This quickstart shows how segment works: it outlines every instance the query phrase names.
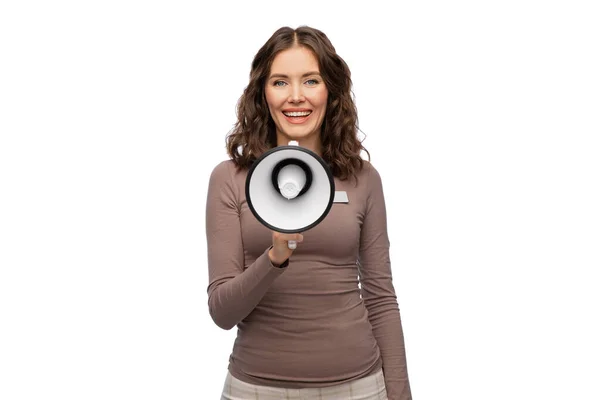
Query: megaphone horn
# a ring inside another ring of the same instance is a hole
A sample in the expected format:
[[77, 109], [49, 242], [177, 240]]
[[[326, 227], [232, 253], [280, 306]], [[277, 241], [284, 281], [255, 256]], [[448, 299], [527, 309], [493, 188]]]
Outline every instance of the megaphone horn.
[[[331, 209], [335, 192], [333, 177], [330, 169], [320, 156], [308, 149], [298, 146], [296, 141], [291, 141], [288, 146], [278, 146], [266, 152], [255, 161], [249, 170], [246, 180], [246, 197], [249, 208], [258, 221], [270, 229], [283, 233], [298, 233], [303, 232], [317, 225], [324, 219]], [[288, 241], [288, 248], [295, 249], [295, 241]]]

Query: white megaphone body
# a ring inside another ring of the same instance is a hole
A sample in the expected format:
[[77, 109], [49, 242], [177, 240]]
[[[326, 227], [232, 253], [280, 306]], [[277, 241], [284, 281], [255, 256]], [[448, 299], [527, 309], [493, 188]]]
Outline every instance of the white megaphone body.
[[[257, 220], [270, 229], [283, 233], [298, 233], [303, 232], [319, 224], [329, 212], [333, 203], [335, 192], [333, 176], [330, 169], [323, 159], [315, 153], [305, 148], [300, 147], [296, 141], [290, 141], [287, 146], [278, 146], [266, 152], [255, 161], [248, 172], [245, 189], [248, 206]], [[288, 241], [288, 246], [291, 250], [296, 248], [296, 241]]]

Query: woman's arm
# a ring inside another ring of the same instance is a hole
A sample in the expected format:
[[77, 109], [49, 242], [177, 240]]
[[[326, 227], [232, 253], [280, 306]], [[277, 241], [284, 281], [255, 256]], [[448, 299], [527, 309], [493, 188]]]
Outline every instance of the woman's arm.
[[249, 314], [255, 308], [276, 278], [285, 271], [285, 264], [279, 267], [273, 265], [268, 257], [269, 248], [244, 270], [244, 255], [241, 231], [238, 201], [236, 197], [237, 190], [233, 177], [233, 163], [225, 161], [215, 167], [210, 177], [208, 191], [206, 209], [206, 230], [209, 278], [208, 293], [208, 305], [210, 314], [216, 324], [223, 329], [229, 330], [235, 326]]
[[403, 332], [397, 299], [392, 281], [392, 275], [389, 254], [389, 243], [387, 231], [386, 209], [381, 178], [376, 169], [369, 164], [370, 169], [367, 180], [368, 192], [366, 209], [362, 225], [359, 258], [359, 272], [361, 287], [361, 295], [368, 311], [368, 316], [376, 339], [381, 352], [386, 388], [389, 400], [408, 400], [412, 399], [408, 375]]

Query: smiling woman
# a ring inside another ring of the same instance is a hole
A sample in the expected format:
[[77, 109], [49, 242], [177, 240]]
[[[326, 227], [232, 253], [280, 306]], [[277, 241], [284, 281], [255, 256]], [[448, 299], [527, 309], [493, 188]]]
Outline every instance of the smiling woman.
[[[231, 158], [217, 165], [210, 176], [206, 214], [206, 226], [209, 275], [208, 296], [209, 311], [215, 323], [223, 329], [237, 327], [238, 333], [230, 358], [222, 395], [224, 400], [303, 398], [331, 400], [411, 400], [402, 327], [391, 271], [384, 196], [380, 175], [370, 161], [363, 160], [360, 153], [366, 150], [358, 139], [357, 113], [351, 93], [350, 70], [322, 31], [304, 26], [297, 29], [286, 27], [277, 30], [257, 53], [252, 64], [249, 83], [238, 102], [238, 122], [227, 138], [227, 149]], [[319, 155], [332, 171], [336, 190], [346, 192], [348, 201], [334, 204], [323, 222], [301, 234], [285, 234], [271, 231], [255, 219], [249, 208], [244, 187], [251, 166], [261, 155], [275, 147], [288, 145], [291, 140]], [[297, 241], [297, 248], [288, 249], [289, 240]]]

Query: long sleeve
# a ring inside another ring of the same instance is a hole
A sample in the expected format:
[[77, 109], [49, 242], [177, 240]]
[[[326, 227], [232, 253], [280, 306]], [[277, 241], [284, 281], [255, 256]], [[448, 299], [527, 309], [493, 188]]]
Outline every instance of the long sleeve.
[[209, 280], [207, 291], [209, 312], [215, 323], [223, 329], [229, 330], [235, 326], [247, 316], [253, 310], [263, 297], [274, 280], [286, 270], [274, 266], [268, 256], [269, 247], [252, 264], [245, 268], [243, 246], [240, 223], [239, 202], [236, 197], [239, 192], [233, 177], [233, 163], [225, 161], [215, 167], [210, 176], [207, 198], [206, 211], [206, 228]]
[[361, 233], [359, 259], [359, 274], [361, 286], [361, 294], [368, 311], [368, 317], [373, 329], [374, 336], [381, 351], [386, 388], [389, 400], [408, 400], [412, 399], [408, 375], [403, 333], [399, 309], [396, 295], [392, 280], [392, 275], [389, 254], [389, 242], [387, 230], [386, 210], [382, 184], [380, 175], [374, 167], [369, 165], [370, 169], [368, 178], [368, 195]]

